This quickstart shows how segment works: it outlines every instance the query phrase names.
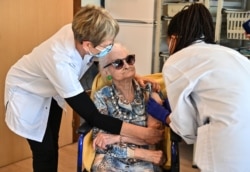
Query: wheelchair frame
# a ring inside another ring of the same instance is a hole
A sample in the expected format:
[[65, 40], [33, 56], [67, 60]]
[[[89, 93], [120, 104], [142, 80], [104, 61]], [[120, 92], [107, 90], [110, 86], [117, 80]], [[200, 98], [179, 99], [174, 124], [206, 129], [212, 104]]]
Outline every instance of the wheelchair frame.
[[[164, 172], [179, 172], [180, 170], [180, 161], [179, 150], [179, 146], [178, 144], [181, 140], [181, 138], [171, 130], [170, 131], [171, 149], [171, 165], [170, 170], [164, 170]], [[83, 158], [83, 147], [84, 139], [85, 135], [93, 128], [86, 122], [85, 122], [78, 128], [77, 132], [79, 135], [78, 141], [78, 145], [77, 164], [77, 172], [88, 172], [81, 166], [83, 166], [82, 162]]]

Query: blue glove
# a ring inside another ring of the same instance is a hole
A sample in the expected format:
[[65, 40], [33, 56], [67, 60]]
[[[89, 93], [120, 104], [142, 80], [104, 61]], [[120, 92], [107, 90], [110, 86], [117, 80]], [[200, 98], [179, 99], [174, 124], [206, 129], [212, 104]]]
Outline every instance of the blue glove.
[[167, 109], [166, 109], [155, 101], [154, 99], [150, 97], [146, 107], [146, 110], [150, 115], [164, 123], [166, 126], [166, 120], [167, 116], [171, 113], [171, 109], [170, 111]]
[[170, 114], [171, 112], [171, 108], [169, 103], [168, 98], [166, 98], [163, 103], [163, 107], [165, 107], [168, 111], [169, 109]]

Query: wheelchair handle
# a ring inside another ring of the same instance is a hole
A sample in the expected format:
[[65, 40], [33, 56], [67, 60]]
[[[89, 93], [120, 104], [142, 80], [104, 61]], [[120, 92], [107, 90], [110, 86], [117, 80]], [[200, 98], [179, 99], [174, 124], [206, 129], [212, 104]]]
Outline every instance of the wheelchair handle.
[[92, 125], [91, 127], [87, 122], [83, 122], [79, 128], [78, 127], [77, 133], [80, 134], [86, 134], [92, 129]]

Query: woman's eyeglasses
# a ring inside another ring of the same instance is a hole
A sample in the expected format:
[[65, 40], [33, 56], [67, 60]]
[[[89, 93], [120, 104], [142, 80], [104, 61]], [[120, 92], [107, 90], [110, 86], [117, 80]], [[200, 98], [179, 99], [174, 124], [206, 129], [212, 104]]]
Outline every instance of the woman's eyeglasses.
[[133, 65], [135, 62], [135, 54], [130, 54], [132, 55], [128, 55], [126, 58], [120, 59], [118, 59], [104, 66], [103, 68], [105, 68], [111, 65], [116, 69], [118, 70], [123, 68], [124, 64], [124, 62], [125, 60], [128, 65]]

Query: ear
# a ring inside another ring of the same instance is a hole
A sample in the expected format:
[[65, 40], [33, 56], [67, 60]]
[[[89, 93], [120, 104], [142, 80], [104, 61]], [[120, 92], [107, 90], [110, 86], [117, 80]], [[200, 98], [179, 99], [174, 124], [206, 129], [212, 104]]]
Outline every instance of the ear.
[[84, 41], [81, 43], [85, 46], [91, 46], [92, 43], [89, 41]]
[[107, 68], [103, 69], [99, 72], [101, 72], [102, 80], [103, 80], [105, 84], [110, 84], [110, 80], [109, 80], [106, 78], [110, 75], [107, 69], [105, 69]]
[[105, 68], [103, 71], [105, 75], [106, 76], [110, 75], [110, 73], [108, 69], [109, 68]]
[[89, 41], [84, 41], [82, 42], [82, 46], [85, 50], [87, 47], [87, 49], [92, 46], [92, 43]]
[[171, 35], [170, 38], [176, 40], [178, 36], [174, 35]]
[[105, 77], [109, 75], [109, 73], [107, 69], [108, 68], [103, 68], [99, 70], [101, 71], [100, 72], [103, 77]]
[[171, 40], [172, 41], [177, 39], [177, 36], [175, 35], [170, 35], [172, 36], [167, 36], [166, 41], [168, 44]]
[[177, 38], [179, 38], [175, 35], [171, 35], [168, 40], [168, 44], [169, 48], [168, 46], [169, 50], [169, 54], [171, 55], [174, 51], [176, 46]]

